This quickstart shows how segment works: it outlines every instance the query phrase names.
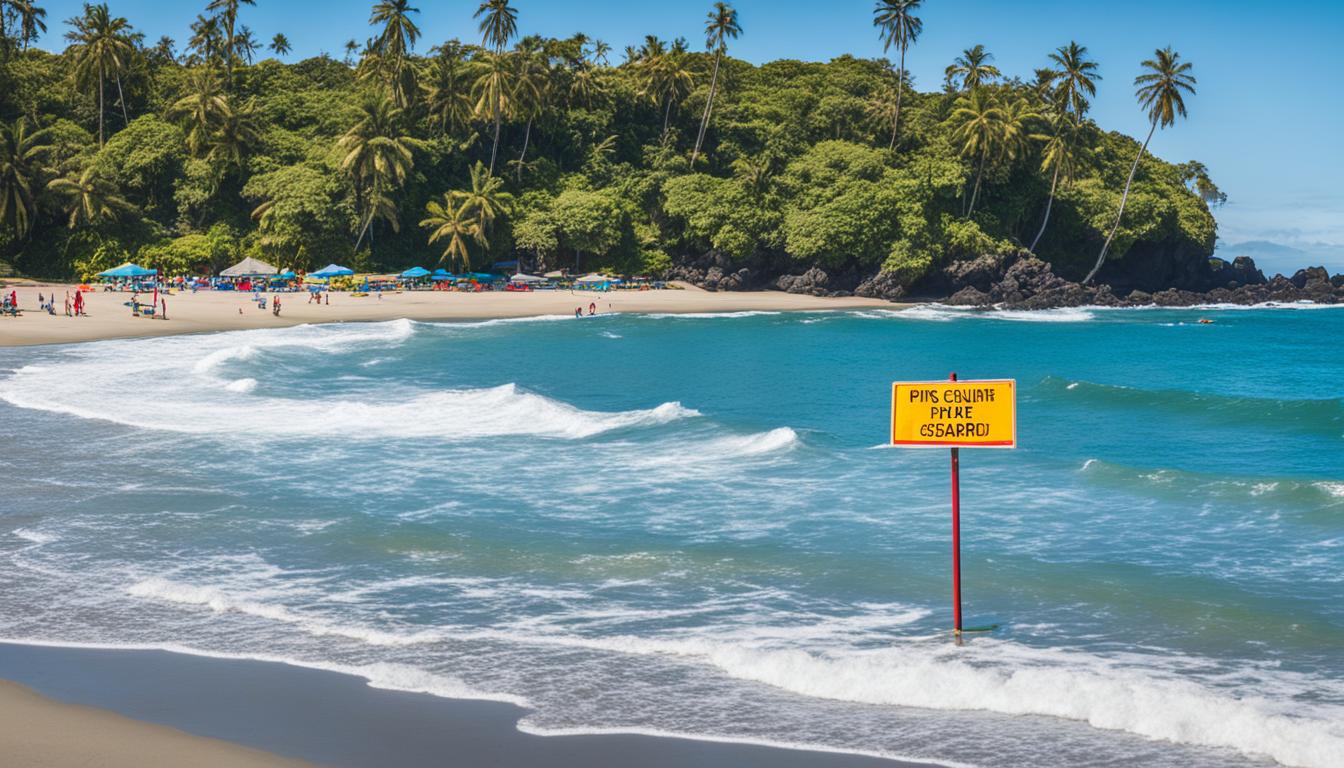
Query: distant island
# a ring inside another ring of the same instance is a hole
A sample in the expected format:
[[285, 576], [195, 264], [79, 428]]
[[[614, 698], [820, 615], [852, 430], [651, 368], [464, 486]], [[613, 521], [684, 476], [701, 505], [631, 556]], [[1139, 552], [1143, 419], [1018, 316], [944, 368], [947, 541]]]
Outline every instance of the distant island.
[[[408, 0], [382, 0], [335, 52], [291, 63], [284, 29], [260, 40], [245, 22], [250, 0], [212, 0], [186, 40], [149, 40], [105, 4], [87, 5], [80, 16], [57, 23], [37, 3], [2, 0], [0, 19], [0, 270], [47, 278], [85, 277], [128, 260], [171, 274], [210, 273], [247, 255], [300, 271], [337, 261], [371, 273], [416, 265], [612, 271], [680, 278], [717, 290], [759, 288], [891, 298], [957, 293], [970, 286], [989, 297], [1014, 263], [1040, 263], [1091, 301], [1102, 284], [1115, 296], [1172, 289], [1202, 291], [1254, 281], [1254, 268], [1212, 260], [1217, 228], [1209, 209], [1225, 199], [1201, 163], [1166, 163], [1147, 149], [1184, 116], [1197, 85], [1192, 65], [1168, 48], [1141, 62], [1095, 62], [1077, 41], [1041, 53], [1041, 68], [1025, 75], [1000, 72], [984, 44], [967, 47], [935, 88], [915, 88], [905, 67], [922, 31], [919, 0], [881, 0], [854, 31], [880, 36], [890, 59], [837, 58], [824, 64], [780, 59], [757, 67], [730, 55], [743, 29], [731, 4], [713, 3], [704, 22], [705, 40], [647, 38], [622, 52], [583, 34], [558, 40], [531, 35], [508, 0], [479, 5], [480, 40], [424, 41]], [[1151, 127], [1144, 142], [1101, 128], [1087, 114], [1098, 87], [1127, 88], [1135, 73], [1136, 103]], [[999, 268], [991, 283], [956, 282], [974, 260]], [[69, 43], [59, 55], [32, 45], [58, 34]]]

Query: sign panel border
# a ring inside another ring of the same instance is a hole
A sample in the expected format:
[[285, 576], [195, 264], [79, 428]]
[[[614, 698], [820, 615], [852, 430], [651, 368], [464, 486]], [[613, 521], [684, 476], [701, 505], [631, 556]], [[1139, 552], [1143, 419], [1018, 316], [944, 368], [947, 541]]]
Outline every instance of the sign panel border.
[[[891, 391], [892, 403], [889, 446], [905, 448], [949, 448], [1016, 449], [1018, 441], [1017, 426], [1017, 379], [959, 379], [954, 381], [942, 380], [893, 381]], [[1012, 420], [1012, 441], [961, 442], [941, 440], [917, 441], [897, 441], [895, 432], [896, 426], [897, 390], [901, 385], [920, 385], [941, 386], [974, 385], [977, 384], [1009, 384], [1013, 395]]]

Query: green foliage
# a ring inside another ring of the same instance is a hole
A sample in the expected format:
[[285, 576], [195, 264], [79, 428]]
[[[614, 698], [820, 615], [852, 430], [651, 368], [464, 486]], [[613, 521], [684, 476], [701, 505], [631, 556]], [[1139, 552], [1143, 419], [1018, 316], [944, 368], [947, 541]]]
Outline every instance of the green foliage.
[[[1062, 274], [1082, 276], [1111, 228], [1138, 141], [1099, 129], [1086, 115], [1083, 48], [1059, 49], [1060, 72], [1076, 71], [1068, 95], [1063, 74], [1028, 85], [981, 70], [972, 94], [898, 92], [895, 63], [844, 56], [825, 63], [784, 60], [754, 66], [726, 55], [733, 25], [716, 13], [709, 52], [650, 40], [629, 64], [604, 64], [585, 39], [523, 38], [513, 49], [494, 32], [490, 50], [456, 41], [413, 43], [415, 10], [404, 2], [384, 3], [364, 60], [346, 64], [323, 55], [292, 64], [224, 56], [223, 26], [213, 54], [195, 49], [179, 62], [145, 44], [117, 17], [89, 19], [80, 46], [64, 54], [16, 50], [0, 61], [0, 122], [11, 129], [22, 114], [42, 144], [26, 174], [28, 215], [0, 220], [0, 258], [35, 276], [68, 277], [111, 259], [136, 257], [171, 272], [213, 268], [244, 254], [300, 269], [338, 260], [390, 271], [435, 262], [451, 247], [451, 261], [480, 265], [520, 254], [537, 268], [613, 269], [658, 274], [713, 249], [737, 262], [790, 268], [886, 270], [910, 284], [946, 262], [1019, 247], [1034, 240], [1051, 190], [1044, 115], [1063, 109], [1074, 122], [1068, 178], [1059, 183], [1050, 221], [1035, 250]], [[1169, 165], [1150, 154], [1143, 159], [1111, 250], [1113, 258], [1134, 253], [1208, 256], [1217, 231], [1207, 207], [1224, 199], [1201, 164]], [[893, 56], [903, 48], [886, 21], [878, 24]], [[898, 138], [893, 138], [897, 92], [901, 94]], [[98, 60], [115, 66], [99, 77]]]

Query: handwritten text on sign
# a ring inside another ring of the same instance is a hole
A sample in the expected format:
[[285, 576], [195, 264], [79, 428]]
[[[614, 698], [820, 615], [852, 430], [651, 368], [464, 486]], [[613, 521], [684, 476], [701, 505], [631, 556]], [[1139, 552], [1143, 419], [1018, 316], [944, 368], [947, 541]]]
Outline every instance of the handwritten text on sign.
[[991, 447], [1016, 448], [1015, 380], [985, 380], [981, 381], [909, 382], [894, 382], [893, 387], [892, 414], [892, 444], [907, 446]]

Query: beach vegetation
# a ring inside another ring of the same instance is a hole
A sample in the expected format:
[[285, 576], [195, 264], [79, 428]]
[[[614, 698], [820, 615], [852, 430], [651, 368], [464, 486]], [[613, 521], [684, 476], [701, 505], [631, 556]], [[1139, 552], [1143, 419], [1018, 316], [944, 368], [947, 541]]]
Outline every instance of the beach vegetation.
[[1028, 248], [1069, 278], [1093, 276], [1104, 266], [1207, 259], [1217, 233], [1209, 210], [1227, 198], [1199, 162], [1167, 163], [1147, 150], [1154, 133], [1183, 117], [1195, 88], [1190, 64], [1168, 48], [1143, 63], [1135, 87], [1151, 128], [1142, 142], [1096, 124], [1089, 107], [1103, 83], [1101, 66], [1078, 41], [1042, 53], [1039, 68], [1019, 76], [998, 70], [986, 45], [972, 45], [946, 67], [947, 83], [915, 84], [905, 66], [924, 30], [919, 0], [879, 0], [855, 28], [875, 30], [890, 60], [842, 55], [824, 63], [783, 59], [754, 65], [733, 57], [733, 42], [750, 32], [729, 2], [709, 3], [702, 12], [705, 47], [652, 34], [618, 56], [607, 43], [580, 33], [561, 39], [528, 34], [527, 17], [506, 0], [487, 0], [474, 7], [479, 38], [425, 41], [416, 7], [405, 0], [379, 0], [351, 26], [370, 26], [334, 51], [294, 61], [288, 37], [270, 29], [269, 58], [246, 25], [253, 2], [205, 0], [181, 51], [171, 38], [147, 44], [134, 22], [93, 3], [58, 28], [36, 12], [5, 27], [0, 52], [0, 258], [32, 276], [65, 277], [112, 254], [205, 270], [228, 252], [303, 270], [335, 261], [391, 272], [444, 257], [456, 267], [483, 268], [524, 255], [535, 270], [662, 272], [714, 252], [733, 264], [775, 271], [887, 272], [911, 286], [952, 260]]

